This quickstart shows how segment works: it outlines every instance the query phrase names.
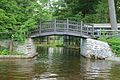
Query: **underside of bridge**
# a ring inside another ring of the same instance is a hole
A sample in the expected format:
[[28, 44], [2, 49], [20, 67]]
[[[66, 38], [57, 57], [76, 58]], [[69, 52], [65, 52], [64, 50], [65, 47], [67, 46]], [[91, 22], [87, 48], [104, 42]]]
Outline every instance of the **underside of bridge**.
[[35, 34], [37, 35], [32, 35], [31, 38], [38, 37], [51, 36], [72, 36], [82, 38], [91, 38], [89, 35], [81, 34], [70, 32], [71, 33], [63, 32], [45, 32], [47, 33]]
[[56, 47], [61, 47], [74, 48], [80, 48], [80, 43], [81, 37], [75, 36], [73, 36], [69, 35], [71, 36], [67, 35], [46, 35], [48, 36], [44, 36], [32, 37], [33, 40], [36, 45], [45, 47], [48, 46], [53, 47], [51, 46]]

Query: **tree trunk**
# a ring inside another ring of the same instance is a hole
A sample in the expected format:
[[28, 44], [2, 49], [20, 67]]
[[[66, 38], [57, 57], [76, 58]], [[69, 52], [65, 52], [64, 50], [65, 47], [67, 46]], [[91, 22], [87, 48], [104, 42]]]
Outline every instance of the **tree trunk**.
[[114, 0], [108, 0], [109, 8], [109, 12], [111, 25], [111, 29], [113, 30], [117, 30], [117, 23], [116, 16], [115, 5]]
[[9, 43], [9, 54], [12, 54], [13, 50], [13, 40], [11, 39]]

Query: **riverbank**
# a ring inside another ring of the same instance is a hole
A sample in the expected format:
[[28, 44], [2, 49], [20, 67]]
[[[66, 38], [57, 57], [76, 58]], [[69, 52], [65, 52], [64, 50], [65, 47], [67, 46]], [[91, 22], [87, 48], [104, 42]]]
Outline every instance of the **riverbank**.
[[32, 55], [34, 54], [30, 55], [0, 55], [0, 59], [30, 59], [34, 58], [37, 54]]
[[114, 57], [110, 58], [106, 58], [105, 60], [116, 61], [120, 61], [120, 57]]
[[15, 58], [16, 59], [27, 59], [35, 57], [37, 54], [35, 44], [34, 46], [33, 42], [31, 38], [28, 38], [28, 40], [27, 38], [23, 44], [16, 43], [18, 42], [13, 42], [14, 47], [13, 45], [12, 47], [12, 51], [10, 53], [9, 49], [9, 45], [10, 41], [8, 40], [6, 40], [0, 41], [0, 44], [1, 48], [4, 48], [0, 50], [2, 51], [0, 51], [1, 56], [0, 54], [0, 59], [9, 59], [7, 58], [11, 59]]

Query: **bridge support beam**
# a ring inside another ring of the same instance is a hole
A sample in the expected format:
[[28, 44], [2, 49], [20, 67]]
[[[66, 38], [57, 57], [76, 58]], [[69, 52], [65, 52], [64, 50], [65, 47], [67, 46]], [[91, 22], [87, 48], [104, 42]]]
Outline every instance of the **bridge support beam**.
[[[80, 53], [83, 53], [81, 52], [83, 48], [83, 45], [85, 41], [83, 38], [80, 38], [80, 50], [81, 48]], [[84, 42], [83, 43], [83, 41], [84, 41]]]

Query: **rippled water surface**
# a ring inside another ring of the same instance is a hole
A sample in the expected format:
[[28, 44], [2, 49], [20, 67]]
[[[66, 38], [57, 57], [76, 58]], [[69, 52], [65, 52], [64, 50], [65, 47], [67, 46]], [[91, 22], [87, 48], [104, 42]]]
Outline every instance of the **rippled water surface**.
[[0, 80], [120, 80], [120, 62], [114, 62], [102, 60], [92, 60], [86, 59], [80, 56], [79, 52], [81, 52], [77, 49], [74, 49], [59, 47], [54, 48], [50, 47], [38, 47], [37, 51], [38, 49], [39, 54], [36, 59], [30, 60], [22, 59], [24, 60], [19, 59], [15, 60], [0, 60]]

